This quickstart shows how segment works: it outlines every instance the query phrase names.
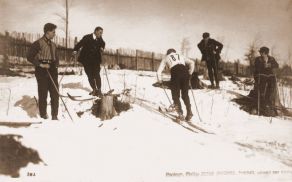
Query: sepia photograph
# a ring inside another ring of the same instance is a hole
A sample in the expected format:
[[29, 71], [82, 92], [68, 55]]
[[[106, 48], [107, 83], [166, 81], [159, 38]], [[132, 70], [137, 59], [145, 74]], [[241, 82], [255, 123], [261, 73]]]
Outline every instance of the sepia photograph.
[[0, 182], [26, 182], [183, 182], [292, 182], [292, 0], [87, 0], [0, 0]]

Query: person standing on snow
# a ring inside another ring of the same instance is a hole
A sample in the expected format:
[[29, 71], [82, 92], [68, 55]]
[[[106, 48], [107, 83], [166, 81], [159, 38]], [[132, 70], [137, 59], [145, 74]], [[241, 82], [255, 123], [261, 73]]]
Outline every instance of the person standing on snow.
[[223, 47], [223, 44], [215, 40], [210, 38], [210, 34], [206, 32], [204, 33], [203, 34], [203, 38], [198, 45], [198, 47], [200, 51], [202, 54], [202, 58], [201, 60], [206, 62], [207, 67], [208, 71], [209, 78], [211, 83], [211, 88], [215, 88], [214, 82], [214, 78], [215, 76], [216, 88], [219, 88], [218, 69], [220, 57], [220, 54]]
[[259, 51], [260, 55], [260, 56], [255, 58], [255, 68], [254, 73], [255, 85], [255, 89], [260, 95], [260, 102], [263, 107], [267, 107], [274, 108], [275, 102], [275, 94], [277, 87], [276, 81], [276, 77], [273, 70], [279, 67], [279, 65], [275, 59], [275, 58], [269, 55], [269, 48], [265, 47], [261, 47]]
[[81, 39], [81, 41], [76, 44], [74, 48], [73, 55], [76, 55], [78, 50], [82, 47], [82, 49], [78, 58], [78, 60], [84, 67], [85, 72], [88, 78], [88, 80], [93, 91], [89, 93], [91, 95], [100, 96], [102, 95], [101, 90], [101, 84], [100, 69], [101, 69], [100, 65], [102, 61], [102, 51], [103, 53], [105, 47], [105, 43], [102, 37], [103, 32], [103, 28], [99, 27], [95, 27], [94, 33], [86, 35]]
[[192, 114], [190, 101], [188, 93], [189, 86], [189, 82], [192, 74], [194, 70], [194, 62], [190, 60], [185, 58], [179, 54], [178, 53], [177, 54], [175, 49], [168, 49], [167, 51], [167, 55], [161, 62], [159, 67], [157, 71], [157, 76], [158, 82], [162, 82], [161, 76], [162, 72], [167, 65], [170, 69], [171, 77], [171, 89], [172, 97], [176, 110], [177, 111], [179, 116], [178, 116], [180, 120], [183, 120], [183, 111], [181, 107], [180, 98], [180, 91], [182, 95], [182, 98], [186, 107], [187, 114], [185, 118], [188, 122], [192, 118], [193, 114]]
[[27, 60], [32, 63], [35, 67], [35, 74], [38, 86], [39, 109], [40, 117], [44, 119], [48, 119], [47, 110], [47, 98], [48, 92], [50, 93], [51, 103], [51, 110], [52, 120], [58, 120], [57, 116], [58, 114], [59, 101], [58, 86], [58, 72], [57, 68], [59, 64], [59, 60], [57, 52], [57, 46], [52, 40], [55, 35], [55, 30], [57, 26], [51, 23], [44, 24], [44, 33], [43, 37], [33, 43], [30, 48], [27, 55]]

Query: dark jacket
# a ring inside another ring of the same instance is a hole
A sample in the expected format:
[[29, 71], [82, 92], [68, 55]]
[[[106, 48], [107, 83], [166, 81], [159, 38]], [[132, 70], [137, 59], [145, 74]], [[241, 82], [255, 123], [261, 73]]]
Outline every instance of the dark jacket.
[[82, 48], [80, 54], [77, 60], [83, 64], [97, 63], [100, 64], [101, 62], [101, 55], [100, 48], [105, 48], [105, 43], [103, 39], [102, 38], [98, 38], [96, 41], [93, 37], [93, 34], [88, 34], [83, 37], [80, 42], [77, 43], [74, 48], [74, 51], [78, 51], [81, 47]]
[[223, 44], [215, 40], [210, 38], [205, 46], [205, 41], [203, 38], [198, 45], [197, 45], [202, 54], [202, 59], [200, 60], [204, 61], [215, 60], [213, 59], [219, 60], [220, 58], [220, 54], [223, 47]]
[[[255, 77], [259, 75], [257, 74], [265, 74], [269, 75], [274, 74], [273, 71], [273, 69], [280, 67], [279, 66], [277, 62], [274, 57], [268, 56], [268, 60], [267, 63], [265, 63], [265, 59], [264, 61], [263, 57], [259, 56], [260, 57], [256, 57], [255, 62], [255, 66], [254, 75]], [[266, 64], [272, 64], [271, 65], [271, 67], [266, 67]]]

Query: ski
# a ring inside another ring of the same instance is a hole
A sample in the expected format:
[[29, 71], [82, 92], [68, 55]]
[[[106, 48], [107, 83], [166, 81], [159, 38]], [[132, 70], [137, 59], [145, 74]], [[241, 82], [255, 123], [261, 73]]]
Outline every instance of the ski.
[[195, 124], [194, 124], [190, 121], [186, 121], [190, 126], [199, 130], [205, 133], [210, 134], [215, 134], [215, 133], [208, 131], [201, 127]]
[[[184, 125], [177, 122], [177, 118], [169, 115], [161, 110], [157, 107], [152, 104], [151, 102], [147, 101], [143, 101], [139, 100], [142, 102], [136, 103], [136, 104], [145, 109], [151, 112], [153, 112], [171, 120], [172, 121], [177, 124], [194, 133], [198, 133], [198, 132], [189, 127], [185, 126]], [[152, 105], [149, 105], [150, 104]]]
[[[191, 127], [207, 134], [215, 134], [215, 133], [207, 131], [207, 130], [195, 124], [194, 124], [190, 121], [183, 120], [179, 120], [181, 124], [182, 123], [185, 123]], [[177, 117], [175, 114], [171, 113], [168, 112], [167, 109], [162, 109], [160, 106], [159, 109], [160, 110], [166, 114], [174, 118], [178, 118]]]
[[[67, 93], [68, 97], [72, 100], [74, 101], [78, 101], [82, 102], [83, 101], [89, 101], [97, 99], [101, 99], [100, 98], [99, 96], [94, 96], [87, 98], [80, 98], [82, 97], [78, 98], [77, 97], [79, 96], [72, 96], [71, 94]], [[114, 91], [114, 89], [112, 89], [107, 92], [108, 93], [103, 94], [103, 96], [111, 95]]]
[[175, 116], [163, 111], [163, 110], [160, 106], [158, 109], [159, 113], [163, 115], [165, 117], [170, 119], [175, 123], [179, 125], [192, 132], [197, 133], [199, 133], [190, 127], [188, 126], [187, 126], [183, 120], [181, 120], [176, 116]]
[[97, 97], [83, 98], [77, 98], [73, 96], [68, 93], [67, 94], [69, 98], [70, 99], [74, 101], [88, 101], [93, 100], [99, 98]]

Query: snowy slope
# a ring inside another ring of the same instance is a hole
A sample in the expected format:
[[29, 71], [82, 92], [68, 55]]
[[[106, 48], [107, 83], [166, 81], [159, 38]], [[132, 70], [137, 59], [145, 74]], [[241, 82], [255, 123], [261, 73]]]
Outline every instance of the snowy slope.
[[[161, 88], [151, 87], [156, 80], [155, 73], [142, 71], [109, 70], [110, 85], [118, 94], [125, 88], [131, 88], [131, 95], [138, 98], [130, 111], [122, 113], [111, 120], [101, 121], [87, 110], [80, 119], [75, 113], [79, 111], [85, 111], [91, 107], [92, 101], [80, 103], [63, 98], [73, 116], [74, 122], [70, 121], [61, 101], [59, 121], [43, 121], [38, 118], [34, 96], [37, 96], [36, 81], [34, 77], [28, 78], [14, 78], [0, 77], [1, 98], [0, 121], [35, 122], [42, 121], [44, 124], [36, 124], [26, 128], [11, 128], [0, 126], [0, 134], [18, 134], [23, 136], [21, 143], [38, 151], [41, 158], [44, 162], [38, 165], [30, 164], [20, 170], [21, 181], [88, 181], [220, 181], [292, 181], [292, 121], [287, 119], [252, 116], [240, 110], [238, 106], [229, 101], [236, 96], [226, 90], [244, 93], [229, 81], [222, 82], [222, 90], [193, 90], [198, 109], [203, 121], [199, 121], [192, 96], [190, 95], [194, 117], [192, 122], [216, 134], [207, 134], [198, 130], [194, 133], [182, 127], [159, 114], [150, 111], [144, 108], [141, 99], [146, 100], [146, 104], [155, 105], [169, 105], [169, 101]], [[86, 76], [65, 76], [60, 87], [60, 92], [65, 95], [68, 91], [72, 95], [81, 95], [88, 96], [89, 87]], [[102, 80], [104, 93], [109, 89], [104, 74]], [[9, 92], [7, 88], [11, 89], [11, 95], [8, 115], [6, 114]], [[9, 177], [0, 175], [0, 181], [12, 181]], [[34, 172], [37, 176], [31, 177], [27, 176], [27, 172]], [[166, 92], [170, 95], [170, 90]]]

